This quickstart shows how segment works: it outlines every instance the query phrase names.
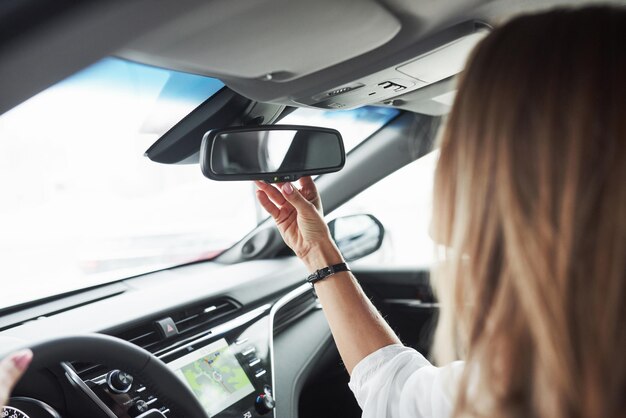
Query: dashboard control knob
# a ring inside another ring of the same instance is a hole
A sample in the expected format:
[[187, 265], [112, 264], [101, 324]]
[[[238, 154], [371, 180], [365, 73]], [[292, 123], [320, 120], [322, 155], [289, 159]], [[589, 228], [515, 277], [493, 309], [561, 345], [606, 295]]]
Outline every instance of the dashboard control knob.
[[275, 405], [275, 401], [269, 388], [265, 388], [265, 392], [257, 396], [255, 403], [255, 408], [258, 413], [262, 415], [270, 412], [274, 409]]
[[141, 400], [137, 400], [128, 410], [128, 414], [133, 417], [136, 417], [148, 411], [149, 407], [149, 406], [145, 401]]
[[132, 375], [122, 371], [118, 370], [114, 370], [109, 372], [107, 376], [107, 385], [110, 390], [114, 393], [119, 394], [127, 393], [131, 388], [133, 383], [133, 379]]

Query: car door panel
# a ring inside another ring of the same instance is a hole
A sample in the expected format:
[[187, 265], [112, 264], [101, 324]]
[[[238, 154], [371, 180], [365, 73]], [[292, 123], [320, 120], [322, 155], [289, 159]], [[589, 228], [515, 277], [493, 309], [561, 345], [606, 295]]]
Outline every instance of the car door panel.
[[438, 307], [430, 286], [429, 273], [428, 269], [363, 269], [355, 268], [353, 271], [365, 292], [386, 319], [405, 345], [415, 348], [423, 354], [428, 356], [436, 321]]

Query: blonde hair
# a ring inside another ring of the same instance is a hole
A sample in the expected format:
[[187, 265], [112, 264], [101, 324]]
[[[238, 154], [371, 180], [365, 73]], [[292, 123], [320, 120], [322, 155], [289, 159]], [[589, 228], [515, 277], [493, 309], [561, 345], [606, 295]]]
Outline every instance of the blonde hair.
[[626, 417], [626, 43], [626, 12], [624, 8], [592, 7], [582, 9], [563, 9], [519, 17], [494, 30], [474, 51], [465, 71], [440, 146], [440, 159], [436, 170], [432, 233], [447, 247], [445, 257], [434, 271], [434, 281], [442, 305], [434, 350], [440, 362], [459, 357], [467, 360], [455, 407], [455, 416], [488, 417]]

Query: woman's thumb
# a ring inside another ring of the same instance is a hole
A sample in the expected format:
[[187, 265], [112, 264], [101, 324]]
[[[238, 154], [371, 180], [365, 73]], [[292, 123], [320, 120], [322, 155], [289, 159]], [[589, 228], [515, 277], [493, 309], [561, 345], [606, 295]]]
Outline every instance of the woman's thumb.
[[25, 349], [8, 356], [0, 362], [0, 408], [5, 404], [13, 387], [21, 377], [31, 362], [33, 354], [31, 350]]
[[282, 193], [286, 200], [299, 212], [308, 210], [315, 209], [311, 202], [304, 198], [297, 188], [293, 187], [292, 183], [284, 183], [281, 188]]

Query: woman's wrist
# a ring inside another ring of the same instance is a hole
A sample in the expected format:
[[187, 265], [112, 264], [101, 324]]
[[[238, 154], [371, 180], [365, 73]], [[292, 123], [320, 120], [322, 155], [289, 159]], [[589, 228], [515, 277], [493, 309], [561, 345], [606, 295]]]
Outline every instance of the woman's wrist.
[[343, 256], [333, 242], [312, 246], [305, 254], [300, 257], [310, 273], [311, 273], [328, 266], [338, 264], [344, 262]]

